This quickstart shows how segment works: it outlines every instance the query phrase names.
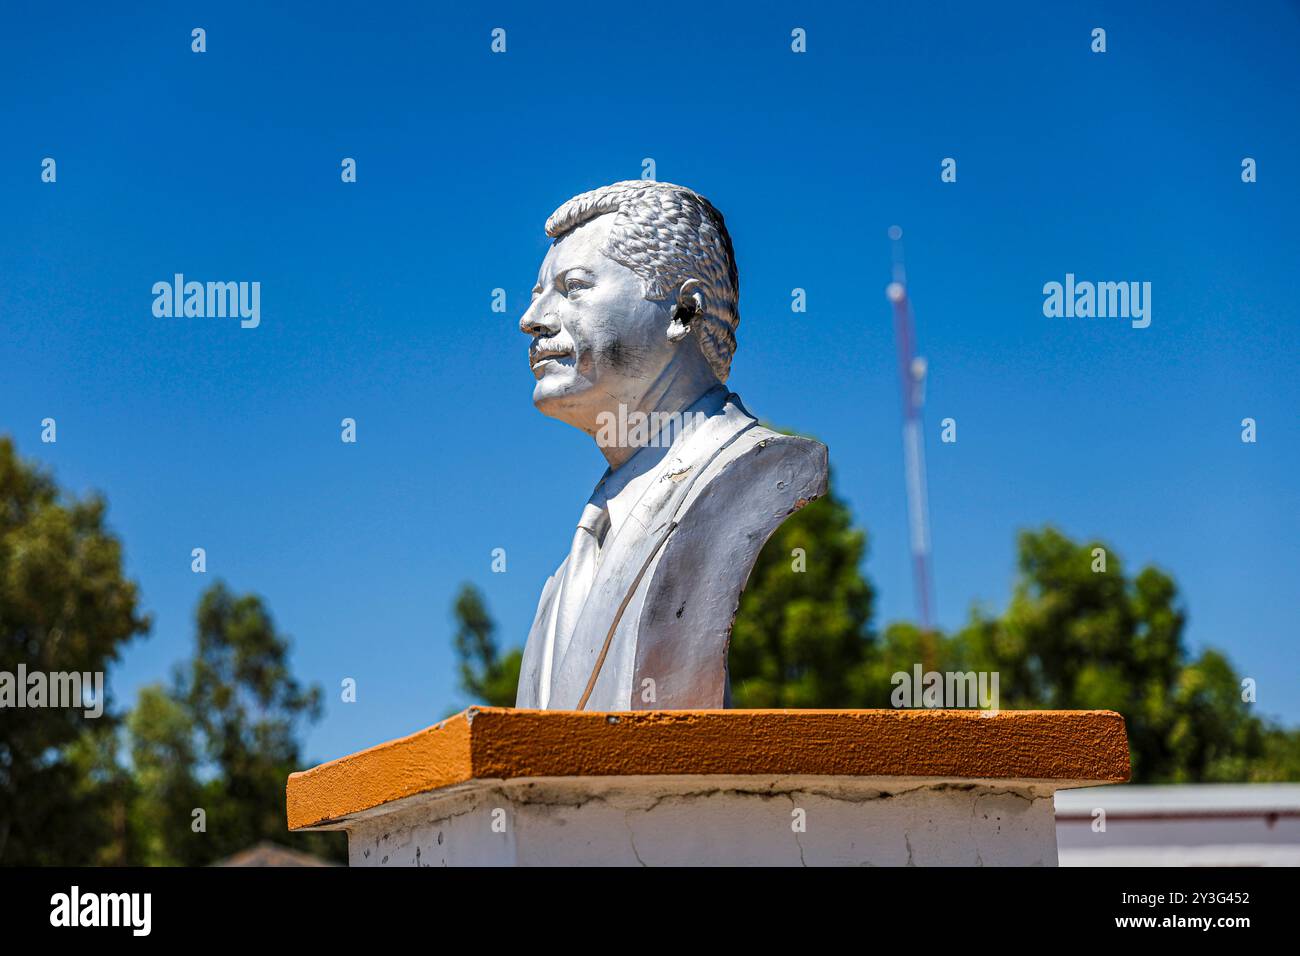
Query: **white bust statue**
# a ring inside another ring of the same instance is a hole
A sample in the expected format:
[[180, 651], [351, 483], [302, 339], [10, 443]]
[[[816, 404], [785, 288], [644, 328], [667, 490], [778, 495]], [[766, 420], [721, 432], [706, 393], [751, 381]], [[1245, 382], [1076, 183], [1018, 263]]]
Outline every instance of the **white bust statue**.
[[[651, 181], [625, 181], [578, 195], [554, 211], [544, 227], [553, 239], [519, 328], [529, 336], [536, 408], [591, 435], [610, 464], [581, 513], [568, 555], [542, 591], [523, 657], [516, 702], [519, 707], [603, 710], [716, 708], [728, 705], [727, 650], [740, 595], [763, 544], [786, 517], [825, 492], [827, 455], [824, 445], [762, 428], [725, 386], [736, 345], [738, 282], [732, 247], [722, 216], [707, 200], [685, 187]], [[548, 488], [534, 492], [561, 507], [563, 496]]]

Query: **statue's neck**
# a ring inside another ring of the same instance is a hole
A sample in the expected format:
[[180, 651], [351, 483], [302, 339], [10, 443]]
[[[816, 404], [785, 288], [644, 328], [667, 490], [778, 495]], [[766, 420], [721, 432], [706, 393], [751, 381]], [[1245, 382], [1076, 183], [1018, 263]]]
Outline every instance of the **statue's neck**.
[[[701, 355], [702, 368], [686, 363], [674, 363], [661, 374], [646, 392], [635, 408], [628, 408], [625, 419], [634, 423], [633, 412], [645, 416], [646, 426], [642, 437], [650, 441], [655, 439], [654, 425], [665, 420], [665, 416], [679, 415], [696, 403], [712, 389], [722, 385]], [[632, 436], [632, 428], [624, 435], [618, 435], [616, 428], [614, 437], [620, 440], [608, 441], [610, 434], [597, 431], [595, 438], [611, 469], [616, 470], [628, 461], [645, 444], [626, 444], [621, 439]]]

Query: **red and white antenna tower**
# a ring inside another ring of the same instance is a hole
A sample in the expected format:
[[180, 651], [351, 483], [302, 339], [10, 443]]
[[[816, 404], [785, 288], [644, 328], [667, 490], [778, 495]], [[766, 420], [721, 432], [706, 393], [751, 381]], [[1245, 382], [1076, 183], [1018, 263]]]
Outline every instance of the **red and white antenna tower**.
[[909, 535], [919, 622], [922, 631], [930, 631], [931, 625], [930, 541], [927, 484], [924, 456], [924, 436], [922, 418], [927, 368], [925, 358], [915, 355], [916, 342], [914, 320], [906, 283], [901, 227], [891, 225], [888, 234], [893, 246], [893, 263], [892, 280], [885, 293], [893, 306], [903, 412], [903, 440], [909, 523]]

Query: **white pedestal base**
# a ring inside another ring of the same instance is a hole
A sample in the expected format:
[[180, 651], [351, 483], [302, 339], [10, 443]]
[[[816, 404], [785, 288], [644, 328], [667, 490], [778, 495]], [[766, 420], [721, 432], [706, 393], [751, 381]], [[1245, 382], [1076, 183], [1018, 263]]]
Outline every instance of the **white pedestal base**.
[[1052, 783], [1036, 781], [878, 777], [778, 776], [709, 776], [540, 777], [503, 781], [481, 780], [405, 799], [353, 817], [347, 823], [351, 866], [456, 866], [615, 865], [638, 866], [745, 865], [832, 866], [1057, 865]]

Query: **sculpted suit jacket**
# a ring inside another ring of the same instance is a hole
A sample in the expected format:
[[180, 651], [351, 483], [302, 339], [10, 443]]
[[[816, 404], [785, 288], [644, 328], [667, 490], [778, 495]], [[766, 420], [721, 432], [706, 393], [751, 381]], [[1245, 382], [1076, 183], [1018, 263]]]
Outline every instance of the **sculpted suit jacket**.
[[827, 491], [827, 449], [818, 442], [776, 433], [759, 425], [734, 393], [727, 393], [707, 419], [678, 434], [626, 518], [602, 543], [595, 577], [562, 655], [552, 660], [546, 688], [543, 663], [551, 648], [550, 618], [568, 558], [544, 585], [523, 656], [516, 707], [605, 710], [721, 708], [730, 702], [726, 652], [740, 596], [762, 546], [786, 517]]

